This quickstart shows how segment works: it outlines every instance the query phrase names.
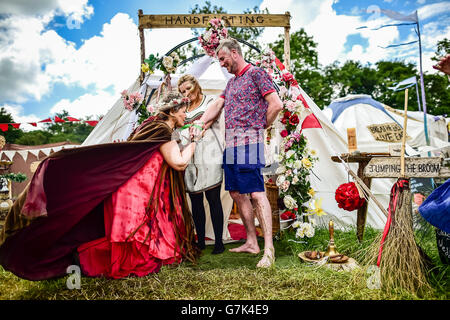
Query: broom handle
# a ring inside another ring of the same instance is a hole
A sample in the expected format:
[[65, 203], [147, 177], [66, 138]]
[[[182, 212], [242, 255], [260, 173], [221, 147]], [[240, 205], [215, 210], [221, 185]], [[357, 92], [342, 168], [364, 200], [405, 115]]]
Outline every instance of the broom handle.
[[408, 89], [405, 89], [405, 95], [404, 114], [403, 134], [402, 137], [401, 156], [401, 177], [405, 178], [405, 150], [406, 138], [407, 132], [406, 134], [407, 122], [407, 116], [408, 96]]

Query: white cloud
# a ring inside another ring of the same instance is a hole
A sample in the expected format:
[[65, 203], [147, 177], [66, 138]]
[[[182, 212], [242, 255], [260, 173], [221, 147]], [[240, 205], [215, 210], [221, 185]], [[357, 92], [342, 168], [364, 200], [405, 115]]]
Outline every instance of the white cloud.
[[444, 1], [446, 2], [441, 2], [428, 5], [422, 7], [418, 9], [418, 13], [419, 21], [422, 21], [433, 17], [437, 15], [445, 12], [449, 13], [450, 11], [450, 2], [448, 1]]
[[[350, 59], [357, 60], [364, 64], [368, 62], [374, 63], [380, 60], [403, 59], [417, 64], [418, 58], [417, 46], [413, 45], [409, 46], [387, 49], [381, 47], [417, 40], [416, 34], [412, 31], [408, 39], [400, 38], [399, 27], [389, 27], [376, 30], [370, 30], [384, 24], [393, 23], [386, 15], [380, 15], [375, 12], [365, 21], [362, 15], [354, 16], [339, 14], [332, 7], [336, 1], [330, 0], [305, 1], [283, 0], [264, 0], [260, 6], [261, 9], [267, 7], [271, 13], [283, 13], [287, 11], [291, 12], [291, 34], [303, 27], [309, 36], [313, 36], [313, 40], [318, 44], [317, 49], [320, 64], [325, 65], [337, 61], [343, 62]], [[421, 26], [423, 46], [423, 59], [424, 71], [431, 72], [437, 72], [431, 67], [433, 63], [430, 59], [436, 48], [437, 41], [449, 36], [449, 20], [444, 21], [425, 22]], [[418, 9], [419, 19], [424, 20], [432, 18], [444, 12], [450, 12], [450, 2], [446, 1], [423, 6]], [[368, 46], [364, 47], [359, 44], [352, 46], [350, 50], [346, 50], [345, 46], [348, 36], [358, 34], [367, 40]], [[277, 35], [284, 31], [280, 28], [267, 28], [263, 35], [263, 43], [269, 43], [277, 40]], [[356, 29], [365, 25], [367, 29]]]
[[[290, 33], [293, 33], [303, 27], [309, 36], [313, 36], [313, 40], [318, 43], [317, 50], [319, 57], [319, 62], [323, 65], [329, 64], [337, 60], [342, 61], [352, 58], [358, 58], [357, 52], [361, 53], [358, 60], [365, 62], [387, 57], [388, 54], [377, 46], [391, 44], [398, 36], [398, 30], [395, 28], [375, 32], [366, 29], [360, 30], [356, 29], [363, 25], [367, 25], [372, 28], [387, 20], [385, 18], [373, 16], [369, 21], [363, 21], [360, 16], [340, 15], [332, 8], [334, 0], [325, 0], [305, 2], [292, 1], [286, 0], [282, 1], [264, 0], [260, 7], [261, 9], [267, 7], [271, 13], [283, 13], [290, 10], [292, 16]], [[353, 48], [354, 51], [349, 53], [345, 52], [345, 44], [349, 35], [360, 33], [362, 37], [369, 39], [369, 47], [364, 49], [360, 46]], [[281, 33], [282, 30], [273, 31], [268, 28], [264, 33], [263, 37], [265, 44], [276, 40], [276, 35]]]
[[107, 91], [102, 90], [96, 92], [93, 94], [85, 94], [72, 101], [68, 99], [63, 99], [56, 103], [50, 110], [51, 114], [62, 112], [63, 110], [68, 111], [68, 114], [73, 117], [83, 118], [89, 116], [94, 116], [93, 120], [97, 120], [97, 116], [104, 115], [109, 110], [119, 97], [115, 94]]

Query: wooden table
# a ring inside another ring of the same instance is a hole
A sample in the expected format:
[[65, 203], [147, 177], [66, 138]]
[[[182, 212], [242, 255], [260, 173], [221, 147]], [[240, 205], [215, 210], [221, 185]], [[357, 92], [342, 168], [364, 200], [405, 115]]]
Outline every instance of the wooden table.
[[[359, 163], [357, 174], [368, 188], [372, 187], [371, 186], [371, 178], [364, 176], [364, 170], [372, 158], [387, 157], [391, 155], [388, 153], [367, 153], [351, 154], [345, 153], [340, 156], [345, 162], [352, 163]], [[366, 220], [367, 217], [368, 201], [366, 201], [361, 208], [357, 210], [357, 239], [361, 242], [363, 238]], [[331, 158], [333, 162], [342, 163], [338, 156], [332, 156]]]

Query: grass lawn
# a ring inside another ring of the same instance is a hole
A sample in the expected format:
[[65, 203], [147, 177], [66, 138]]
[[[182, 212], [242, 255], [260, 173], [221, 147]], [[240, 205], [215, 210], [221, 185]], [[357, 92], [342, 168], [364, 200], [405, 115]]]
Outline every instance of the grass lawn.
[[[349, 272], [337, 272], [323, 267], [311, 266], [303, 262], [296, 256], [300, 251], [326, 248], [329, 238], [328, 229], [317, 229], [315, 237], [307, 243], [296, 243], [284, 237], [275, 241], [276, 251], [276, 266], [269, 269], [257, 269], [255, 266], [263, 254], [254, 255], [242, 253], [231, 253], [227, 250], [221, 255], [211, 255], [212, 247], [208, 246], [196, 265], [185, 263], [175, 266], [164, 266], [159, 273], [140, 278], [133, 277], [117, 280], [81, 277], [81, 289], [69, 290], [66, 285], [67, 277], [54, 280], [33, 282], [21, 279], [6, 271], [0, 267], [0, 300], [15, 299], [62, 300], [109, 300], [113, 299], [150, 300], [290, 300], [414, 300], [418, 299], [435, 300], [448, 300], [450, 296], [450, 266], [442, 264], [438, 255], [434, 233], [418, 242], [425, 251], [432, 259], [435, 265], [429, 276], [432, 289], [420, 296], [399, 290], [391, 291], [367, 288], [366, 281], [370, 275], [363, 268]], [[360, 244], [356, 238], [356, 231], [352, 229], [346, 232], [335, 230], [335, 240], [338, 251], [360, 261], [364, 251], [377, 235], [376, 231], [366, 227], [364, 242]], [[240, 245], [240, 243], [226, 244], [226, 250]]]

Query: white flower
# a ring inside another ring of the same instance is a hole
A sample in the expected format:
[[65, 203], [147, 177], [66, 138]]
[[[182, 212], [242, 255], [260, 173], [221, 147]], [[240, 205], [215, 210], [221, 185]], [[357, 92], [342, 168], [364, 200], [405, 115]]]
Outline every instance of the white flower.
[[276, 181], [276, 185], [279, 187], [283, 184], [285, 180], [285, 176], [281, 174], [281, 175], [278, 176]]
[[289, 195], [287, 195], [283, 198], [283, 202], [286, 207], [287, 208], [291, 210], [297, 207], [297, 202]]
[[210, 39], [212, 34], [212, 30], [211, 29], [206, 32], [205, 33], [203, 36], [203, 38], [207, 43]]
[[304, 231], [302, 227], [299, 227], [296, 232], [295, 237], [298, 238], [304, 238]]
[[299, 176], [294, 176], [292, 180], [292, 184], [294, 184], [294, 185], [298, 183], [300, 181], [298, 177]]
[[173, 58], [170, 56], [164, 56], [163, 60], [163, 64], [166, 69], [168, 69], [172, 67], [173, 67]]
[[287, 177], [292, 176], [292, 171], [293, 170], [289, 169], [285, 172], [285, 176]]
[[276, 171], [275, 173], [279, 175], [279, 174], [283, 174], [286, 170], [286, 167], [284, 166], [279, 166], [276, 170]]
[[282, 192], [286, 192], [289, 189], [290, 183], [288, 180], [286, 180], [278, 187], [280, 188]]
[[293, 168], [296, 169], [300, 169], [302, 166], [302, 161], [300, 160], [296, 160], [293, 165]]
[[301, 222], [298, 220], [296, 220], [292, 225], [293, 228], [299, 228], [301, 226]]
[[295, 153], [295, 151], [293, 150], [288, 150], [286, 153], [286, 159], [288, 159], [292, 157]]
[[314, 236], [315, 234], [315, 230], [311, 224], [309, 223], [303, 223], [303, 229], [306, 236], [310, 238]]

